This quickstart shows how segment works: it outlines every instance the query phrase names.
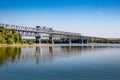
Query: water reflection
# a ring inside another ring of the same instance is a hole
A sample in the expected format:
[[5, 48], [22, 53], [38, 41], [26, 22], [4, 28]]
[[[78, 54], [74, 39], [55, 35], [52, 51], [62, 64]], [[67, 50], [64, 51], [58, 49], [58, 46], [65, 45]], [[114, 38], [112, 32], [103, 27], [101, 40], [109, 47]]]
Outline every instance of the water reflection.
[[[42, 61], [43, 63], [52, 61], [55, 58], [64, 57], [68, 56], [67, 57], [78, 54], [82, 55], [83, 54], [87, 51], [90, 51], [88, 52], [98, 50], [109, 48], [110, 48], [110, 47], [94, 46], [55, 46], [53, 47], [23, 47], [25, 48], [21, 47], [23, 48], [19, 47], [1, 47], [0, 50], [0, 65], [6, 65], [10, 63], [17, 62], [35, 62], [37, 64], [41, 63]], [[115, 48], [113, 47], [111, 47], [111, 48]]]
[[20, 58], [21, 48], [19, 47], [0, 47], [0, 67], [2, 65], [6, 65], [11, 62], [11, 63], [16, 61]]

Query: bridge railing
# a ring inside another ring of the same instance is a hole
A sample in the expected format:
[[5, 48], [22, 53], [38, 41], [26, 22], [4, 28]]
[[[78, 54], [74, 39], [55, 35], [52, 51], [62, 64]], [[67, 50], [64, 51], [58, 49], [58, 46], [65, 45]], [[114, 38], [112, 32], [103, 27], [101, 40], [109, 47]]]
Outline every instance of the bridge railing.
[[81, 34], [79, 33], [74, 33], [70, 32], [60, 31], [55, 30], [51, 33], [61, 34], [71, 36], [81, 36]]

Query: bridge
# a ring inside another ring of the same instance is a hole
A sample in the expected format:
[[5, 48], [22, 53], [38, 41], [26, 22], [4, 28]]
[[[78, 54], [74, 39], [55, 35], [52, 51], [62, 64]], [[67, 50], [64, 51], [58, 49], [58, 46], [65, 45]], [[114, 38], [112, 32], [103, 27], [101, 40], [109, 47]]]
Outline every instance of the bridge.
[[[54, 40], [57, 39], [67, 39], [69, 43], [70, 44], [71, 44], [71, 40], [75, 39], [80, 41], [78, 42], [82, 44], [83, 43], [88, 43], [88, 41], [92, 41], [101, 39], [103, 38], [95, 37], [81, 35], [81, 33], [66, 32], [64, 31], [53, 30], [53, 28], [49, 28], [38, 26], [34, 27], [36, 28], [24, 26], [14, 25], [7, 24], [1, 23], [0, 22], [0, 27], [1, 26], [8, 29], [10, 31], [12, 31], [14, 28], [16, 31], [16, 32], [21, 34], [22, 35], [22, 39], [25, 39], [26, 36], [26, 38], [29, 37], [36, 39], [37, 44], [38, 43], [42, 42], [40, 40], [45, 37], [49, 39], [50, 40], [52, 44], [54, 44]], [[44, 34], [45, 34], [45, 36], [41, 35]]]

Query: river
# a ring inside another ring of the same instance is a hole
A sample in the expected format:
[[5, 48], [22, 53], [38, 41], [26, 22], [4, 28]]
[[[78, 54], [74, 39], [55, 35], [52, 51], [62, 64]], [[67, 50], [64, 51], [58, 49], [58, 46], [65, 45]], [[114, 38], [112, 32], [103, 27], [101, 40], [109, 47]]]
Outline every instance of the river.
[[44, 46], [38, 47], [0, 47], [0, 80], [119, 80], [120, 78], [120, 44], [82, 44], [84, 45], [76, 44], [70, 44], [72, 45], [66, 44], [56, 44], [55, 46], [49, 47], [42, 47]]

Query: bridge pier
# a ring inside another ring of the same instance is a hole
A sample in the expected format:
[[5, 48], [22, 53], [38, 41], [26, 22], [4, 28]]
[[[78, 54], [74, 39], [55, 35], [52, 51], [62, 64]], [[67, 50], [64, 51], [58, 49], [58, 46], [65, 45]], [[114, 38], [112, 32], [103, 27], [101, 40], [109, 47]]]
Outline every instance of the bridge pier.
[[41, 36], [36, 36], [36, 43], [39, 43], [37, 44], [41, 43], [41, 38], [40, 40]]
[[53, 36], [51, 35], [49, 38], [50, 43], [53, 44], [54, 44]]
[[91, 41], [94, 42], [95, 41], [94, 38], [91, 38]]
[[81, 39], [79, 39], [79, 43], [82, 44], [83, 44], [83, 40]]
[[69, 38], [69, 44], [73, 43], [71, 42], [71, 38]]
[[84, 39], [83, 42], [84, 44], [88, 44], [88, 40], [86, 39]]
[[82, 35], [82, 44], [84, 44], [84, 39]]

